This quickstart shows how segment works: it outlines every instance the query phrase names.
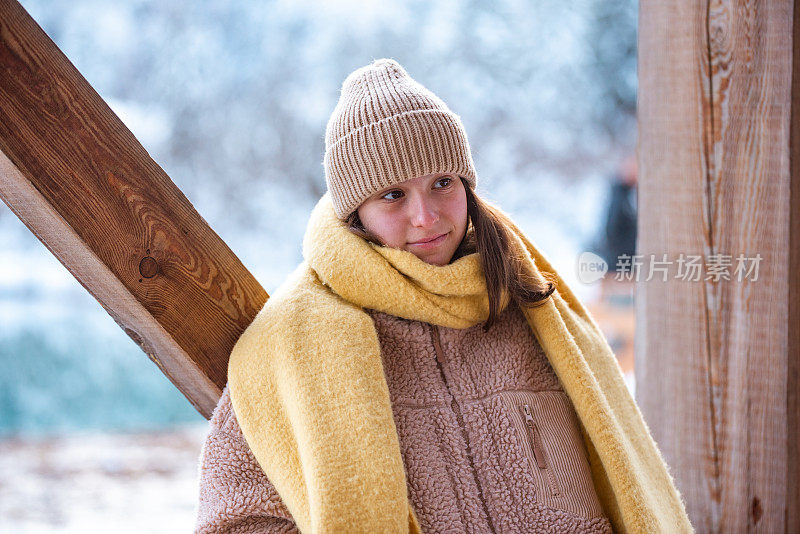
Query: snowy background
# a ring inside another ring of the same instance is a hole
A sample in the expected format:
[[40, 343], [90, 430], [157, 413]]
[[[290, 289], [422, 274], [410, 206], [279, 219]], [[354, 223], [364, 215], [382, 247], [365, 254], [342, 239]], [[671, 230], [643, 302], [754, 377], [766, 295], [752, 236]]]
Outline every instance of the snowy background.
[[[268, 1], [23, 0], [26, 9], [144, 145], [201, 214], [271, 294], [301, 259], [301, 240], [310, 211], [325, 188], [322, 164], [325, 124], [336, 103], [341, 83], [349, 72], [380, 57], [395, 57], [413, 77], [442, 97], [465, 123], [479, 178], [478, 193], [508, 211], [581, 298], [591, 302], [598, 287], [577, 282], [576, 259], [595, 239], [604, 214], [608, 184], [620, 159], [635, 146], [637, 3], [594, 0], [468, 2], [358, 2], [354, 0]], [[96, 302], [4, 204], [0, 207], [0, 439], [0, 531], [29, 532], [164, 532], [191, 531], [194, 519], [196, 464], [207, 423]]]

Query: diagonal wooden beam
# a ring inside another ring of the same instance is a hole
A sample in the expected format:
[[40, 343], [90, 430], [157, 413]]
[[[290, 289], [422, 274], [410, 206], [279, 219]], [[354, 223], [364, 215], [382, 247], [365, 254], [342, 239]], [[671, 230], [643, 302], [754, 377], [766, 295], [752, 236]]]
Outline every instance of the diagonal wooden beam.
[[269, 297], [264, 289], [203, 218], [81, 74], [16, 0], [0, 0], [0, 198], [68, 269], [199, 411], [208, 419], [227, 380], [227, 360], [234, 343]]

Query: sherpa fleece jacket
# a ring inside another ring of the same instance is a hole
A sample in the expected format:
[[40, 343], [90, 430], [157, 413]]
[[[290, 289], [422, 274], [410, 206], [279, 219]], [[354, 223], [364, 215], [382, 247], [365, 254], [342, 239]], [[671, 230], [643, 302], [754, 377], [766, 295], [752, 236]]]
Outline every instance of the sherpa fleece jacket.
[[[593, 486], [580, 423], [569, 398], [518, 307], [512, 303], [499, 316], [498, 322], [486, 333], [483, 322], [467, 329], [454, 329], [411, 320], [368, 309], [378, 333], [383, 364], [408, 481], [408, 495], [424, 533], [562, 533], [567, 532], [600, 533], [613, 532]], [[238, 425], [227, 386], [210, 420], [210, 430], [202, 449], [199, 476], [199, 506], [195, 533], [260, 533], [299, 532], [289, 512], [251, 452]]]

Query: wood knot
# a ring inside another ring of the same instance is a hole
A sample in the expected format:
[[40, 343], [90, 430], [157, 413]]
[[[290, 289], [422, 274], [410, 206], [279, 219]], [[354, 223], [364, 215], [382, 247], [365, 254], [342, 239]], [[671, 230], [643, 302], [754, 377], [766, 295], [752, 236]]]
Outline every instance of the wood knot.
[[156, 260], [151, 256], [145, 256], [140, 262], [139, 267], [139, 271], [142, 276], [146, 278], [150, 278], [155, 276], [158, 272], [158, 264]]
[[763, 509], [760, 500], [757, 496], [754, 496], [751, 503], [751, 516], [753, 521], [753, 525], [758, 523], [763, 514]]

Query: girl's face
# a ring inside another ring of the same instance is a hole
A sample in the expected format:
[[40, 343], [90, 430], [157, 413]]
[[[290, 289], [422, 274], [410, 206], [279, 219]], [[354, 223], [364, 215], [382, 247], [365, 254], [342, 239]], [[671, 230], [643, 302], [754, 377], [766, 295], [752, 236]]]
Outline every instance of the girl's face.
[[461, 179], [454, 173], [435, 173], [407, 180], [376, 193], [364, 201], [357, 210], [360, 220], [366, 229], [379, 237], [384, 245], [409, 251], [427, 263], [442, 266], [448, 264], [465, 235], [468, 223], [466, 193]]

